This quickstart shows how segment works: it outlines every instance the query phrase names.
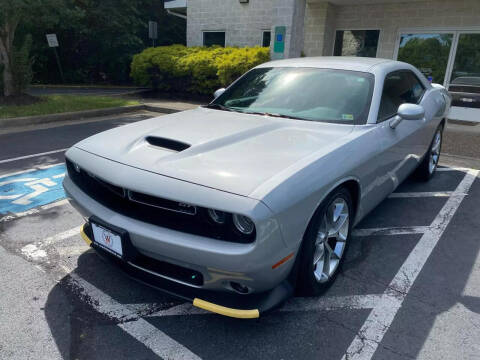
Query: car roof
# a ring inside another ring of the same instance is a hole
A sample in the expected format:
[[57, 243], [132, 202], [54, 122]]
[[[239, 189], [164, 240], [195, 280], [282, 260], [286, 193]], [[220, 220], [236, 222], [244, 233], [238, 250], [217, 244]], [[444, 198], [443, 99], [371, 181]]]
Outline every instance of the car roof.
[[388, 59], [377, 58], [359, 57], [329, 56], [331, 57], [308, 57], [296, 58], [272, 61], [259, 65], [258, 68], [265, 67], [309, 67], [329, 69], [350, 70], [369, 72], [374, 72], [380, 70], [377, 68], [385, 66], [390, 67], [395, 64], [398, 65], [405, 65], [404, 63]]

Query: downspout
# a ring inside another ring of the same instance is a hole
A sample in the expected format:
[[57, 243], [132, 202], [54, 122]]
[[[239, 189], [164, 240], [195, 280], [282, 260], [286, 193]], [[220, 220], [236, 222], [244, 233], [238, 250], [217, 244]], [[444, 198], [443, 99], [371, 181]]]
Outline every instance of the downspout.
[[176, 16], [186, 20], [187, 18], [187, 16], [179, 13], [177, 13], [169, 9], [166, 9], [167, 13], [170, 15]]

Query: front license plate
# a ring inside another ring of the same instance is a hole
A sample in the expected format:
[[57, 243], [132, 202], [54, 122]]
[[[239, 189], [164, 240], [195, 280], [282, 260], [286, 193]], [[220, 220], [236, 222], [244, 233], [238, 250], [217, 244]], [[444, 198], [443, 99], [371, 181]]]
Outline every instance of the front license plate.
[[113, 254], [122, 258], [123, 254], [122, 241], [120, 235], [119, 235], [104, 227], [96, 224], [92, 222], [91, 224], [94, 240], [100, 247]]

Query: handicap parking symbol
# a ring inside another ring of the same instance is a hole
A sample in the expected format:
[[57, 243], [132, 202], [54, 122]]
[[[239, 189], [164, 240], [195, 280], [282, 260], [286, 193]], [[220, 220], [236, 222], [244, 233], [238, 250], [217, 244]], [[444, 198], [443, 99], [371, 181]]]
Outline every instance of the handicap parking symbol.
[[15, 175], [0, 177], [0, 214], [23, 212], [32, 208], [50, 203], [65, 198], [65, 195], [62, 184], [66, 169], [64, 163], [46, 168], [34, 170]]

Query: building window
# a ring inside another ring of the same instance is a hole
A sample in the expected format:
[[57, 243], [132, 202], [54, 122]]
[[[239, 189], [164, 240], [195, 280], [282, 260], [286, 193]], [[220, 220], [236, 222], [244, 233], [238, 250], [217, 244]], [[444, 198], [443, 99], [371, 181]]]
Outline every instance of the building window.
[[380, 31], [378, 30], [341, 30], [336, 32], [336, 35], [334, 51], [334, 56], [349, 56], [372, 57], [376, 57]]
[[207, 31], [203, 32], [203, 45], [206, 46], [213, 46], [215, 45], [224, 47], [225, 45], [225, 32], [223, 31]]
[[265, 47], [270, 47], [271, 39], [271, 31], [263, 31], [262, 46]]

